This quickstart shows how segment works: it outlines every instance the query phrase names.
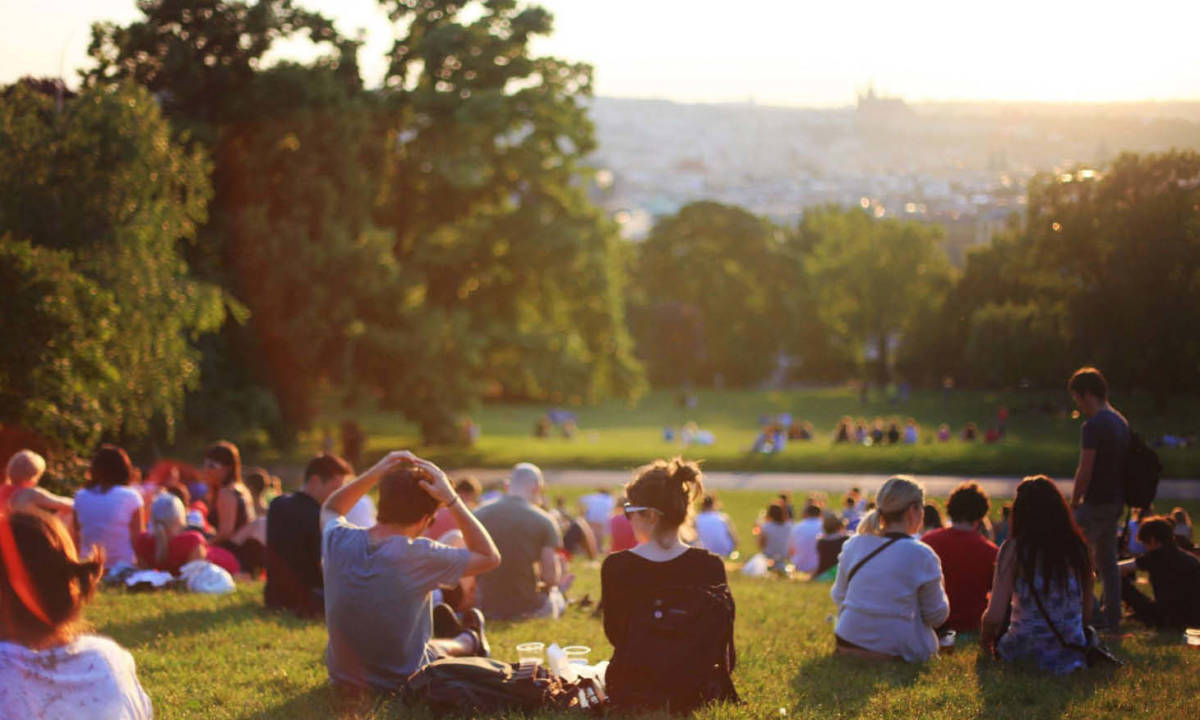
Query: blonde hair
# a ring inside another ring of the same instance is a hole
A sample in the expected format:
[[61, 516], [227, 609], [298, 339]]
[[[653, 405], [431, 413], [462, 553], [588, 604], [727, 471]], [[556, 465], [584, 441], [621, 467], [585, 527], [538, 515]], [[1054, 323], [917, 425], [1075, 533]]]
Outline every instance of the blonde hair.
[[15, 484], [20, 485], [34, 484], [46, 470], [46, 460], [39, 454], [31, 450], [26, 449], [18, 452], [11, 456], [6, 467], [6, 477]]
[[169, 542], [168, 527], [177, 527], [185, 524], [186, 513], [182, 501], [172, 493], [162, 492], [155, 499], [151, 508], [151, 527], [155, 540], [155, 552], [156, 564], [162, 565], [166, 560]]
[[872, 510], [859, 524], [856, 534], [865, 534], [882, 535], [884, 522], [896, 523], [909, 508], [915, 505], [921, 508], [924, 504], [924, 490], [922, 485], [909, 476], [896, 475], [890, 478], [883, 484], [876, 496], [876, 509]]

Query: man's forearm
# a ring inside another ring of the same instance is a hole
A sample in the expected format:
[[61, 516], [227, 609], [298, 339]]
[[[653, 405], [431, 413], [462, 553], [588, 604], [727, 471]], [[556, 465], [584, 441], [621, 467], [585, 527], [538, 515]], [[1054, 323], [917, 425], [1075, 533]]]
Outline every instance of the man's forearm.
[[327, 498], [322, 508], [323, 512], [341, 516], [346, 515], [355, 505], [376, 483], [378, 479], [378, 474], [373, 468], [337, 490]]
[[1077, 468], [1074, 480], [1074, 484], [1072, 494], [1072, 504], [1077, 504], [1081, 502], [1085, 495], [1088, 486], [1090, 482], [1090, 473], [1085, 473], [1083, 467]]

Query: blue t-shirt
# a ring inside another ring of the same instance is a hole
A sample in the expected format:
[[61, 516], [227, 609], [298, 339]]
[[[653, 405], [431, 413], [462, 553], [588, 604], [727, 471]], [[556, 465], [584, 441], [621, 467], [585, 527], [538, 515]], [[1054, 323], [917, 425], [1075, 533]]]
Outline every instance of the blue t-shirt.
[[437, 658], [428, 644], [432, 634], [432, 609], [429, 593], [438, 586], [452, 584], [461, 578], [470, 560], [470, 551], [443, 545], [426, 538], [390, 537], [377, 544], [370, 543], [367, 529], [356, 527], [340, 517], [326, 524], [323, 537], [325, 616], [329, 639], [325, 659], [331, 681], [386, 691], [397, 689], [410, 674]]
[[1114, 410], [1104, 409], [1085, 421], [1081, 429], [1081, 447], [1086, 450], [1091, 449], [1096, 451], [1092, 475], [1084, 496], [1084, 502], [1095, 505], [1123, 502], [1122, 479], [1124, 472], [1130, 439], [1130, 431], [1126, 419]]

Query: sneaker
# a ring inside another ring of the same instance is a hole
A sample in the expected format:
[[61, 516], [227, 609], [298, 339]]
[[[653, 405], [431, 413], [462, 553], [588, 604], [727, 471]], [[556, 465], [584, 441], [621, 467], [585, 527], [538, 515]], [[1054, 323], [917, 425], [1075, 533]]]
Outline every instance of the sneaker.
[[483, 614], [478, 608], [473, 608], [463, 613], [462, 622], [463, 628], [474, 636], [476, 641], [477, 655], [485, 658], [490, 657], [490, 646], [486, 638], [485, 631], [485, 619]]
[[433, 606], [433, 636], [439, 638], [454, 638], [468, 630], [448, 605], [442, 603]]

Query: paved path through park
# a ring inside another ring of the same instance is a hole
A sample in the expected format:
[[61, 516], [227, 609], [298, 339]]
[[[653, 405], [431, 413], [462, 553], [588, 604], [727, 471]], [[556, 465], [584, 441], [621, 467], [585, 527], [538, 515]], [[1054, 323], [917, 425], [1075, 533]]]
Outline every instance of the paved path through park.
[[[799, 493], [822, 491], [833, 493], [843, 493], [853, 487], [858, 487], [869, 493], [874, 493], [889, 476], [880, 474], [802, 473], [774, 472], [714, 472], [704, 472], [705, 488], [716, 490], [769, 490]], [[979, 477], [926, 475], [917, 477], [925, 486], [930, 495], [944, 497], [958, 484], [967, 480], [977, 481], [991, 496], [1003, 498], [1012, 497], [1021, 478], [1013, 477]], [[548, 469], [544, 471], [548, 486], [617, 487], [630, 479], [630, 472], [606, 470], [574, 470]], [[1160, 483], [1158, 494], [1159, 500], [1200, 500], [1200, 480], [1166, 479]], [[476, 469], [453, 474], [473, 474], [485, 483], [505, 476], [508, 471], [501, 469]], [[1064, 492], [1069, 495], [1072, 480], [1059, 478], [1057, 482]]]

